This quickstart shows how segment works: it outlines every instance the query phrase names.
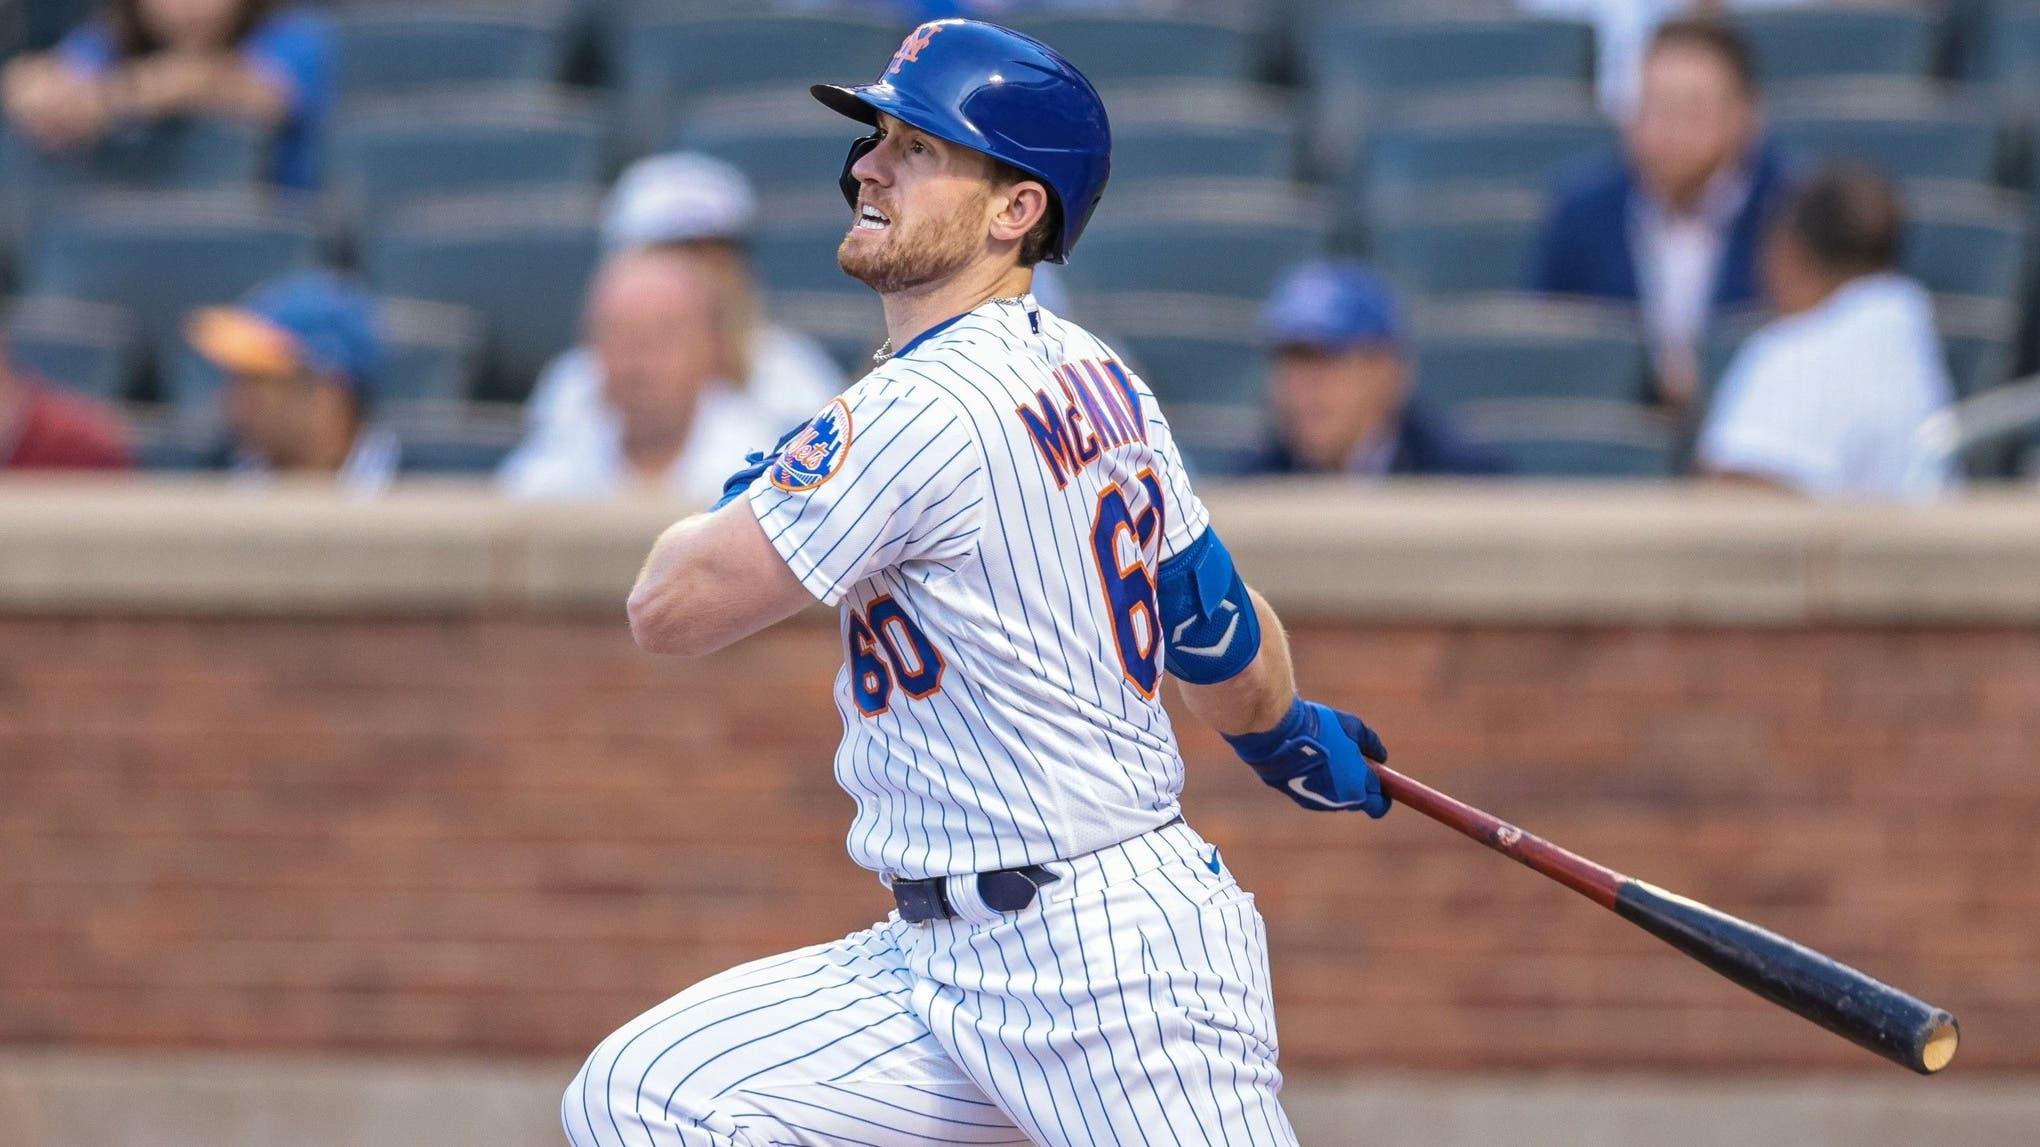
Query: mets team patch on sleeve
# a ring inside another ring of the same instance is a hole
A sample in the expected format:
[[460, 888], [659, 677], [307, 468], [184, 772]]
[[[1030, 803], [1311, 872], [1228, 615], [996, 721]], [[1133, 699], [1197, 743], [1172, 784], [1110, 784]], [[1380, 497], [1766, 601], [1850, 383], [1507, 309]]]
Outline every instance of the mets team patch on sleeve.
[[850, 410], [842, 398], [836, 398], [785, 446], [769, 473], [770, 483], [782, 490], [798, 493], [816, 489], [841, 469], [851, 444], [852, 428]]

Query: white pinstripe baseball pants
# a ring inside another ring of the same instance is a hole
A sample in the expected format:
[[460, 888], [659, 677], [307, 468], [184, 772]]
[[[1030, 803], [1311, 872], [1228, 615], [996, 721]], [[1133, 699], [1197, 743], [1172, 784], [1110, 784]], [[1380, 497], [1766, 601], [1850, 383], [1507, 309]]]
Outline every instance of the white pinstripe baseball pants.
[[765, 1147], [769, 1145], [866, 1144], [1226, 1145], [1296, 1143], [1276, 1096], [1280, 1085], [1262, 922], [1251, 899], [1217, 863], [1215, 849], [1178, 824], [1050, 868], [1061, 876], [1028, 910], [1005, 916], [956, 897], [963, 880], [950, 883], [959, 918], [913, 926], [894, 919], [838, 941], [747, 964], [705, 980], [631, 1021], [598, 1046], [564, 1095], [561, 1115], [574, 1147]]

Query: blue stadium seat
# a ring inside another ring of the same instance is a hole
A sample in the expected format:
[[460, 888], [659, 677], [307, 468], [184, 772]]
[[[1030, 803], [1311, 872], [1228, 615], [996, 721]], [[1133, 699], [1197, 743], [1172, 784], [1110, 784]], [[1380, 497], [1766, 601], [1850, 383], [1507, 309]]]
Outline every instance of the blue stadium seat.
[[1172, 78], [1244, 81], [1253, 77], [1258, 63], [1256, 29], [1236, 10], [1213, 6], [1194, 15], [1160, 16], [1134, 11], [1067, 12], [1044, 15], [1017, 15], [1010, 21], [1015, 28], [1054, 46], [1096, 84], [1107, 91], [1125, 82]]
[[1171, 292], [1174, 282], [1158, 280], [1150, 291], [1118, 291], [1086, 296], [1082, 321], [1104, 333], [1107, 341], [1127, 357], [1135, 369], [1173, 413], [1179, 402], [1212, 407], [1258, 408], [1263, 402], [1266, 352], [1255, 331], [1262, 298]]
[[183, 190], [248, 187], [258, 182], [264, 169], [268, 146], [266, 134], [254, 126], [230, 120], [201, 118], [167, 120], [124, 127], [89, 148], [77, 151], [47, 152], [0, 123], [0, 182], [30, 194], [76, 194], [80, 189]]
[[102, 194], [87, 197], [54, 212], [35, 245], [25, 254], [24, 282], [30, 291], [120, 304], [137, 316], [141, 345], [154, 346], [181, 329], [185, 314], [194, 307], [232, 301], [260, 282], [316, 263], [316, 245], [311, 221], [260, 197], [239, 193]]
[[1331, 214], [1323, 201], [1300, 186], [1279, 180], [1204, 181], [1166, 181], [1118, 186], [1108, 195], [1081, 240], [1067, 268], [1069, 283], [1079, 293], [1130, 290], [1184, 289], [1237, 298], [1262, 298], [1281, 269], [1325, 250]]
[[1429, 403], [1448, 409], [1472, 402], [1521, 399], [1569, 399], [1616, 403], [1641, 401], [1645, 394], [1647, 360], [1634, 310], [1621, 305], [1523, 295], [1502, 295], [1426, 301], [1413, 308], [1412, 331], [1418, 393]]
[[802, 93], [814, 82], [869, 82], [882, 71], [906, 30], [893, 22], [843, 13], [798, 12], [775, 15], [704, 11], [684, 6], [673, 8], [649, 4], [635, 10], [615, 30], [621, 41], [610, 48], [622, 95], [629, 136], [648, 147], [667, 140], [695, 100], [713, 93], [775, 86]]
[[1485, 443], [1502, 454], [1516, 474], [1529, 477], [1577, 480], [1664, 480], [1674, 475], [1678, 437], [1674, 422], [1664, 413], [1632, 403], [1585, 400], [1532, 398], [1494, 400], [1465, 404], [1455, 411], [1461, 428], [1473, 441]]
[[1768, 84], [1825, 76], [1888, 76], [1926, 78], [1932, 74], [1938, 45], [1940, 14], [1919, 5], [1862, 3], [1781, 8], [1734, 13], [1733, 22], [1750, 39], [1762, 78]]
[[711, 95], [694, 102], [672, 143], [678, 148], [697, 150], [722, 158], [742, 170], [763, 193], [780, 186], [791, 190], [833, 188], [850, 144], [864, 133], [857, 124], [822, 106], [801, 87], [788, 86]]
[[544, 89], [461, 90], [364, 100], [338, 121], [332, 143], [334, 190], [352, 218], [380, 217], [411, 200], [434, 195], [511, 190], [522, 187], [600, 184], [605, 160], [604, 122], [597, 108], [585, 98]]
[[1423, 198], [1437, 185], [1455, 183], [1505, 183], [1543, 190], [1570, 167], [1613, 150], [1616, 140], [1612, 127], [1589, 106], [1568, 101], [1556, 104], [1549, 99], [1521, 99], [1499, 104], [1482, 101], [1421, 101], [1372, 134], [1364, 145], [1363, 189], [1366, 199], [1376, 204], [1401, 194]]
[[562, 78], [569, 42], [566, 5], [537, 2], [513, 6], [453, 3], [406, 5], [396, 3], [350, 6], [337, 19], [340, 91], [347, 97], [459, 84], [510, 85], [547, 85]]
[[1911, 184], [1904, 187], [1908, 219], [1901, 252], [1901, 267], [1937, 294], [1969, 295], [2014, 300], [2025, 283], [2026, 256], [2031, 221], [2020, 197], [1986, 186], [1955, 184]]
[[1370, 223], [1368, 251], [1386, 274], [1405, 291], [1417, 294], [1457, 294], [1511, 290], [1520, 285], [1546, 208], [1539, 192], [1509, 187], [1461, 187], [1434, 190], [1420, 197], [1399, 200], [1383, 206]]
[[1802, 86], [1774, 95], [1772, 122], [1775, 138], [1804, 156], [1819, 159], [1860, 159], [1896, 180], [1937, 180], [1988, 183], [2000, 176], [2001, 127], [1997, 115], [1978, 101], [1945, 96], [1911, 80], [1882, 84], [1853, 80]]
[[1188, 83], [1145, 86], [1113, 95], [1110, 105], [1113, 137], [1112, 174], [1122, 184], [1147, 180], [1224, 178], [1289, 179], [1298, 176], [1299, 129], [1290, 103], [1264, 89], [1231, 83]]
[[852, 223], [852, 213], [833, 184], [793, 190], [761, 198], [759, 216], [750, 245], [752, 267], [769, 293], [795, 292], [813, 295], [869, 295], [867, 288], [843, 273], [836, 262], [836, 251]]
[[444, 404], [417, 404], [389, 409], [376, 417], [376, 424], [391, 431], [400, 443], [399, 470], [401, 475], [485, 476], [494, 473], [520, 440], [525, 426], [519, 406], [477, 403], [452, 403]]
[[1314, 84], [1330, 89], [1356, 89], [1377, 96], [1442, 90], [1455, 91], [1525, 80], [1557, 80], [1586, 89], [1593, 79], [1594, 46], [1592, 25], [1579, 21], [1496, 11], [1416, 13], [1407, 8], [1389, 13], [1370, 13], [1356, 6], [1319, 21], [1303, 51]]
[[380, 293], [459, 304], [480, 313], [486, 325], [487, 352], [477, 396], [492, 400], [522, 401], [547, 360], [575, 343], [585, 287], [597, 258], [598, 199], [591, 191], [564, 190], [451, 197], [412, 204], [385, 221], [373, 221], [363, 237], [362, 262], [368, 281]]
[[49, 296], [28, 296], [14, 300], [6, 310], [4, 349], [11, 365], [70, 390], [114, 403], [125, 398], [138, 362], [135, 321], [125, 309], [116, 305]]

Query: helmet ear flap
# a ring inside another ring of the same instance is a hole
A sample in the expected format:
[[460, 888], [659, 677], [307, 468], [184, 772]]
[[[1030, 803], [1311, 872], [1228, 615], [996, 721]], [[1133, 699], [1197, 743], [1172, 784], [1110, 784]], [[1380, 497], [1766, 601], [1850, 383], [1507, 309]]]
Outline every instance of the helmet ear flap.
[[861, 188], [860, 181], [851, 173], [855, 164], [877, 147], [883, 136], [875, 133], [859, 138], [851, 144], [839, 177], [839, 186], [846, 201], [853, 209], [857, 206]]

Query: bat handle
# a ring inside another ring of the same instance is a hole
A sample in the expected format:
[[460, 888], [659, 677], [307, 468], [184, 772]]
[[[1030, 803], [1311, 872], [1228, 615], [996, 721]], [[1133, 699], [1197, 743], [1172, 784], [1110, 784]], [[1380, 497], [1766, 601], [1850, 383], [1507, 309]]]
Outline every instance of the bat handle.
[[1385, 792], [1394, 800], [1554, 880], [1610, 910], [1615, 910], [1621, 888], [1630, 878], [1580, 856], [1381, 764], [1375, 767]]

